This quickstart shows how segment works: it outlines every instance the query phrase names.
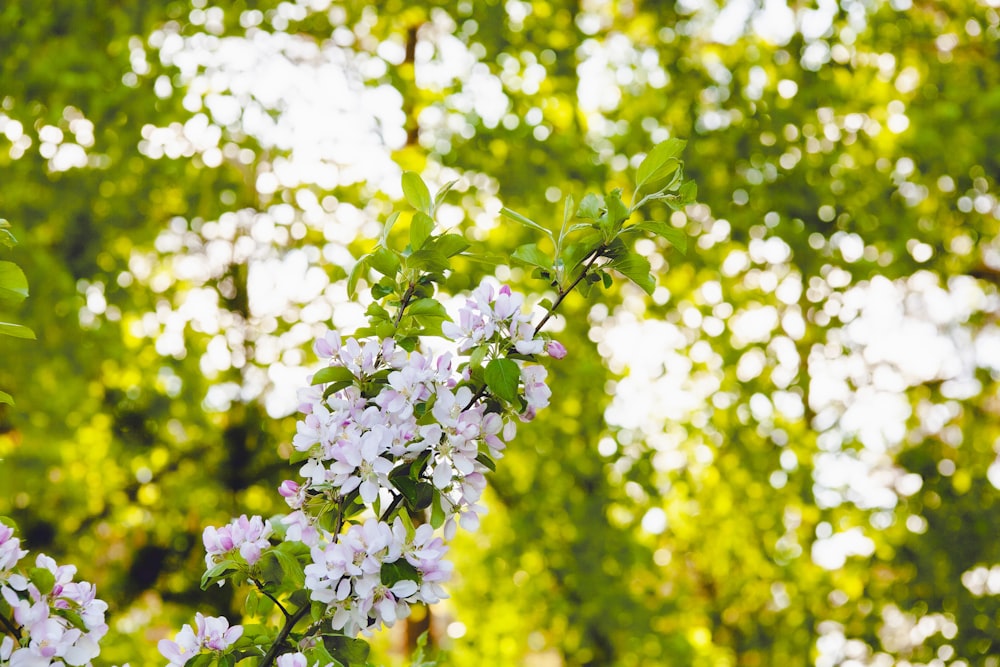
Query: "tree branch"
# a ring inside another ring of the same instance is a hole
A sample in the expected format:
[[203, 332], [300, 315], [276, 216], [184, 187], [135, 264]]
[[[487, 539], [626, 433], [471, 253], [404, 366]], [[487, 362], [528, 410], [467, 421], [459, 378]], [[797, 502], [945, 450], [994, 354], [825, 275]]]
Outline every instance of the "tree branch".
[[286, 622], [276, 637], [271, 647], [262, 660], [258, 667], [268, 667], [273, 664], [280, 651], [282, 646], [296, 624], [309, 613], [310, 608], [310, 604], [306, 604], [301, 607], [292, 615], [286, 618]]

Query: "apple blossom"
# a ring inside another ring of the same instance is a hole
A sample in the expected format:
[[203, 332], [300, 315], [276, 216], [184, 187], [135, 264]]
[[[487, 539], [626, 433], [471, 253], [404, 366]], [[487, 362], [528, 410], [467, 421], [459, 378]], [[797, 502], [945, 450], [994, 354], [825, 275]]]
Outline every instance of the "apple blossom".
[[206, 551], [206, 566], [210, 568], [230, 552], [236, 550], [250, 566], [260, 559], [261, 551], [270, 545], [268, 539], [273, 531], [269, 520], [265, 520], [256, 515], [248, 519], [245, 514], [219, 529], [208, 525], [203, 532], [203, 541]]

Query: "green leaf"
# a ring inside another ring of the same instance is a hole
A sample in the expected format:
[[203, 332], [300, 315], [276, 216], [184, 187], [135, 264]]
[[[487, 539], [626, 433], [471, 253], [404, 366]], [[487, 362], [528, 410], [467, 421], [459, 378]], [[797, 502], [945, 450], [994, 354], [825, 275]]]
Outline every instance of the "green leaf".
[[28, 297], [29, 293], [27, 280], [25, 275], [18, 265], [8, 261], [0, 261], [0, 304], [9, 306], [18, 304]]
[[676, 138], [671, 138], [655, 146], [646, 156], [640, 164], [637, 170], [636, 181], [636, 191], [642, 189], [647, 183], [651, 185], [668, 177], [679, 167], [680, 163], [678, 157], [684, 149], [687, 142]]
[[310, 592], [305, 589], [301, 588], [298, 590], [293, 592], [289, 597], [288, 602], [298, 608], [302, 608], [311, 604], [310, 597], [309, 598]]
[[349, 297], [354, 297], [356, 290], [357, 284], [361, 277], [366, 274], [369, 264], [370, 255], [365, 255], [357, 261], [348, 276], [347, 292]]
[[414, 214], [410, 227], [410, 247], [415, 251], [420, 249], [431, 235], [434, 225], [433, 219], [425, 213], [418, 212]]
[[430, 506], [433, 498], [434, 490], [433, 485], [425, 481], [415, 480], [407, 476], [401, 476], [390, 480], [391, 482], [400, 492], [403, 496], [407, 506], [414, 511], [419, 511], [425, 509]]
[[697, 183], [694, 181], [688, 181], [682, 185], [678, 191], [678, 195], [680, 199], [678, 203], [683, 206], [685, 206], [695, 202], [697, 197]]
[[366, 314], [372, 322], [378, 322], [387, 321], [391, 319], [388, 311], [377, 302], [372, 302], [366, 309]]
[[69, 622], [71, 626], [86, 631], [86, 623], [79, 613], [71, 609], [60, 608], [56, 608], [51, 610], [53, 614], [63, 618]]
[[36, 335], [30, 328], [17, 324], [4, 322], [0, 322], [0, 335], [5, 335], [17, 338], [36, 340]]
[[431, 196], [426, 185], [418, 174], [411, 172], [404, 172], [402, 176], [402, 188], [407, 201], [416, 209], [430, 215], [433, 213]]
[[28, 569], [28, 577], [31, 582], [35, 584], [41, 594], [46, 595], [52, 591], [56, 581], [55, 576], [51, 571], [43, 567], [36, 567]]
[[432, 298], [424, 298], [411, 302], [408, 306], [406, 311], [408, 315], [420, 315], [444, 318], [449, 318], [447, 311], [441, 303]]
[[[317, 602], [312, 602], [310, 606], [310, 616], [314, 623], [321, 619], [326, 611], [327, 607], [325, 603]], [[323, 648], [324, 653], [325, 651], [321, 643], [317, 648]], [[321, 663], [325, 663], [327, 660], [321, 660]], [[330, 656], [331, 660], [332, 656]]]
[[239, 565], [235, 560], [227, 559], [216, 564], [204, 573], [201, 580], [201, 588], [204, 590], [210, 585], [224, 578], [228, 573], [239, 569]]
[[489, 345], [480, 345], [473, 349], [472, 353], [470, 355], [469, 363], [474, 368], [481, 367], [484, 360], [489, 350]]
[[513, 252], [512, 257], [513, 258], [532, 266], [536, 266], [551, 271], [553, 267], [552, 259], [538, 248], [537, 244], [527, 244], [519, 247]]
[[0, 243], [9, 249], [17, 245], [17, 241], [13, 234], [9, 231], [11, 227], [10, 223], [6, 219], [0, 218]]
[[333, 658], [343, 663], [345, 667], [364, 666], [370, 651], [369, 643], [361, 639], [348, 637], [343, 635], [325, 634], [321, 636], [323, 645]]
[[467, 253], [462, 256], [471, 261], [493, 267], [501, 264], [505, 264], [509, 260], [509, 256], [489, 253]]
[[431, 508], [431, 515], [430, 520], [431, 526], [435, 529], [441, 528], [445, 520], [445, 515], [441, 503], [441, 494], [435, 488]]
[[436, 237], [425, 246], [434, 250], [442, 254], [446, 257], [452, 257], [462, 252], [470, 247], [470, 243], [460, 234], [451, 233]]
[[517, 392], [520, 379], [520, 371], [518, 366], [514, 361], [504, 358], [492, 359], [487, 365], [484, 378], [487, 386], [494, 395], [510, 403], [516, 402]]
[[379, 300], [395, 292], [395, 288], [394, 284], [386, 284], [393, 282], [385, 279], [372, 286], [371, 291], [372, 297], [377, 300]]
[[568, 272], [572, 272], [582, 262], [598, 247], [600, 240], [599, 236], [595, 235], [587, 242], [583, 241], [566, 246], [563, 250], [561, 257], [564, 266]]
[[405, 559], [401, 558], [391, 563], [383, 563], [380, 570], [380, 580], [382, 584], [390, 587], [400, 581], [408, 580], [418, 582], [420, 581], [420, 576], [418, 570]]
[[605, 197], [605, 202], [607, 210], [609, 223], [615, 229], [630, 216], [630, 212], [621, 200], [621, 191], [617, 189]]
[[210, 667], [214, 661], [215, 657], [215, 653], [200, 653], [200, 654], [191, 659], [189, 662], [185, 663], [186, 667]]
[[601, 217], [602, 203], [601, 198], [592, 193], [587, 193], [580, 203], [577, 213], [578, 217], [597, 221]]
[[429, 659], [425, 655], [425, 650], [428, 637], [429, 631], [424, 631], [418, 638], [416, 644], [416, 649], [410, 659], [411, 660], [410, 667], [437, 667], [439, 663], [435, 660]]
[[575, 202], [572, 195], [567, 195], [564, 202], [563, 223], [564, 230], [570, 219], [574, 216], [575, 208]]
[[258, 603], [263, 596], [258, 594], [253, 590], [249, 590], [244, 603], [244, 614], [248, 617], [256, 617], [258, 610]]
[[2, 391], [0, 391], [0, 404], [6, 404], [11, 406], [15, 405], [13, 398], [10, 394]]
[[289, 459], [288, 460], [289, 464], [295, 464], [310, 458], [311, 455], [309, 451], [301, 451], [293, 449], [289, 455]]
[[387, 246], [388, 237], [400, 214], [399, 212], [394, 212], [389, 215], [384, 224], [382, 233], [380, 239], [380, 245]]
[[607, 265], [624, 275], [640, 287], [648, 294], [652, 294], [655, 288], [655, 280], [650, 273], [650, 263], [646, 258], [632, 251], [628, 251]]
[[659, 236], [667, 241], [682, 253], [686, 253], [688, 241], [687, 234], [683, 231], [675, 228], [667, 222], [659, 221], [645, 221], [631, 226], [623, 230], [623, 233], [635, 233], [645, 231]]
[[383, 275], [391, 277], [396, 274], [400, 266], [400, 260], [396, 253], [384, 247], [379, 247], [368, 256], [368, 262], [371, 267]]
[[500, 210], [502, 215], [525, 226], [542, 232], [549, 238], [554, 240], [552, 233], [548, 230], [538, 223], [510, 209], [504, 207]]
[[443, 201], [448, 192], [457, 184], [459, 179], [455, 179], [445, 184], [434, 196], [434, 209], [437, 210], [437, 209]]
[[442, 272], [450, 269], [450, 264], [446, 255], [428, 244], [428, 245], [412, 254], [405, 259], [407, 269], [416, 269], [429, 272]]
[[484, 453], [479, 453], [475, 459], [481, 463], [491, 471], [494, 472], [496, 471], [496, 464], [491, 457]]
[[[324, 389], [323, 396], [324, 398], [328, 398], [332, 395], [355, 383], [355, 380], [344, 380], [331, 383]], [[290, 463], [295, 463], [295, 460], [290, 460]]]
[[256, 640], [263, 639], [267, 640], [273, 637], [276, 632], [263, 624], [255, 623], [243, 623], [243, 633], [240, 639], [237, 643], [244, 646], [244, 640], [249, 640], [248, 644], [253, 644]]
[[313, 385], [347, 381], [352, 382], [356, 379], [352, 372], [347, 368], [340, 366], [329, 366], [318, 370], [314, 375], [311, 384]]
[[282, 585], [291, 584], [291, 589], [294, 590], [301, 587], [304, 583], [304, 571], [302, 565], [289, 551], [273, 548], [266, 551], [265, 554], [270, 554], [273, 559], [279, 564], [282, 576], [280, 580]]

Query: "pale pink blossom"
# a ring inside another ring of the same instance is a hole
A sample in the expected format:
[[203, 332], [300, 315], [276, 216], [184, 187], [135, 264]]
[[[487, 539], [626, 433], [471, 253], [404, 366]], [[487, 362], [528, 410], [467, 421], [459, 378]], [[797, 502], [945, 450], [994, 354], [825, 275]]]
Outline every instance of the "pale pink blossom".
[[253, 565], [260, 559], [262, 550], [270, 546], [269, 538], [273, 531], [270, 521], [256, 515], [249, 518], [244, 515], [220, 528], [209, 526], [203, 530], [203, 541], [206, 552], [206, 567], [210, 568], [232, 550], [237, 550], [249, 565]]
[[547, 354], [553, 359], [560, 360], [566, 357], [567, 353], [566, 347], [558, 341], [552, 340], [547, 343], [545, 349]]
[[300, 653], [289, 653], [281, 655], [276, 659], [276, 667], [308, 667], [308, 663], [304, 654]]

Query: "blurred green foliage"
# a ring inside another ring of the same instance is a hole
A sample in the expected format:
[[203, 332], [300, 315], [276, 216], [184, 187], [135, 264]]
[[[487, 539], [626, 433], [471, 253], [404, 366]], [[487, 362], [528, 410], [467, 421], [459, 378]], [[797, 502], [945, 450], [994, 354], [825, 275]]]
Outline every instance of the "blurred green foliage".
[[[998, 665], [997, 540], [997, 334], [1000, 12], [989, 0], [847, 2], [785, 7], [658, 2], [236, 2], [209, 8], [202, 2], [6, 2], [0, 9], [0, 210], [20, 240], [14, 256], [33, 292], [16, 313], [39, 341], [1, 339], [0, 387], [17, 397], [17, 409], [0, 405], [0, 513], [16, 518], [29, 548], [76, 562], [112, 606], [112, 630], [101, 656], [111, 662], [156, 663], [155, 639], [173, 632], [197, 610], [233, 615], [240, 603], [222, 591], [199, 592], [202, 528], [243, 512], [278, 513], [274, 486], [289, 473], [288, 378], [312, 360], [307, 343], [325, 323], [349, 324], [343, 279], [353, 260], [370, 249], [399, 177], [389, 159], [434, 181], [462, 179], [448, 199], [457, 228], [485, 250], [502, 255], [532, 238], [523, 227], [498, 220], [499, 203], [558, 229], [561, 197], [597, 186], [628, 187], [636, 166], [626, 158], [669, 136], [687, 138], [686, 174], [699, 183], [699, 205], [659, 216], [694, 239], [684, 260], [664, 242], [638, 245], [660, 275], [651, 306], [625, 292], [618, 310], [573, 296], [558, 336], [571, 353], [554, 371], [554, 407], [522, 433], [491, 482], [490, 514], [480, 532], [457, 545], [453, 604], [434, 612], [431, 635], [457, 665], [837, 665], [853, 659], [873, 663]], [[456, 291], [476, 283], [485, 267], [473, 263], [450, 280]], [[516, 266], [502, 276], [528, 290], [545, 288]], [[402, 636], [385, 637], [384, 662], [398, 660]], [[310, 120], [295, 96], [315, 102], [327, 120]]]

